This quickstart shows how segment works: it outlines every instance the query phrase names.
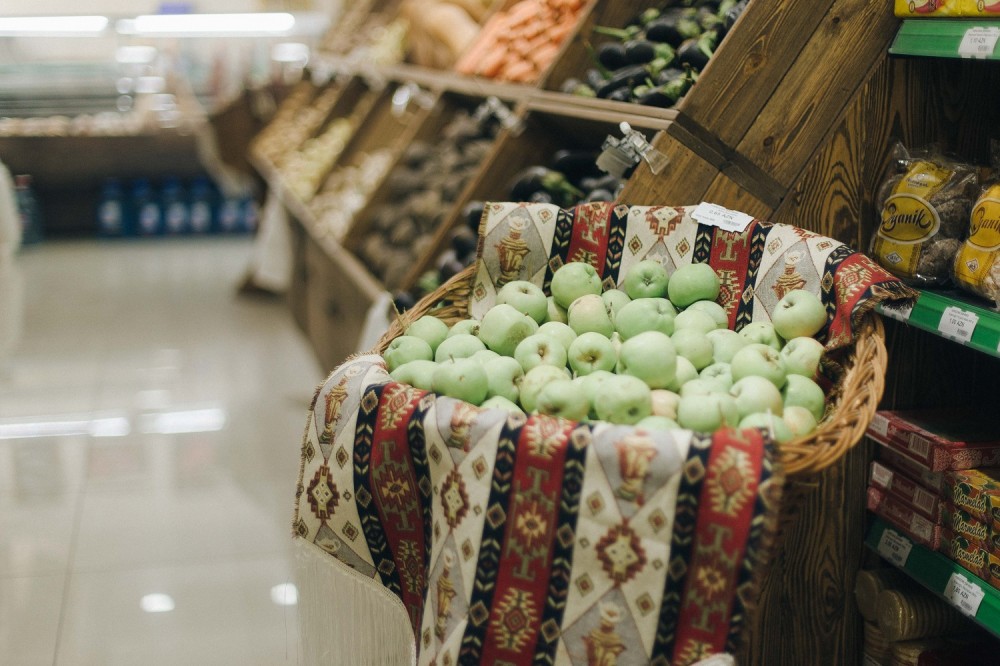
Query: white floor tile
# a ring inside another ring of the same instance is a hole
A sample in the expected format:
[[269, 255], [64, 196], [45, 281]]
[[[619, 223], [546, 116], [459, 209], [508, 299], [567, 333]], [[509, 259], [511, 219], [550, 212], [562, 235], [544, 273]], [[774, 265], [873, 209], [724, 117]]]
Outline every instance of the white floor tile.
[[66, 579], [63, 574], [55, 575], [7, 578], [0, 576], [0, 659], [2, 663], [20, 666], [51, 666], [54, 661], [63, 593]]

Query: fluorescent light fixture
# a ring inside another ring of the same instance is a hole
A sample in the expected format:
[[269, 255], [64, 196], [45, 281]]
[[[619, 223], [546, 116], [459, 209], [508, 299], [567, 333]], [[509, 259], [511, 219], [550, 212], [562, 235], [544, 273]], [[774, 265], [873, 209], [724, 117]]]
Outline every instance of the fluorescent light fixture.
[[131, 431], [129, 420], [123, 416], [93, 417], [89, 416], [68, 416], [61, 419], [50, 417], [42, 419], [27, 421], [12, 420], [0, 423], [0, 440], [11, 439], [26, 439], [44, 437], [90, 436], [95, 437], [120, 437], [129, 435]]
[[274, 44], [271, 53], [271, 59], [277, 62], [302, 63], [308, 62], [310, 50], [308, 46], [302, 43], [286, 42]]
[[291, 583], [284, 583], [272, 587], [270, 591], [270, 597], [273, 603], [282, 606], [291, 606], [296, 605], [298, 596], [297, 587]]
[[140, 601], [140, 608], [147, 613], [156, 613], [169, 612], [175, 610], [175, 604], [173, 598], [166, 594], [158, 593], [152, 593], [143, 596]]
[[131, 34], [145, 34], [198, 35], [222, 33], [262, 33], [267, 34], [288, 32], [296, 25], [295, 17], [289, 13], [230, 13], [228, 14], [185, 14], [141, 15], [131, 19], [119, 21], [115, 26], [119, 32]]
[[0, 34], [10, 35], [31, 34], [83, 34], [100, 33], [108, 26], [109, 20], [106, 16], [54, 16], [24, 17], [0, 17]]

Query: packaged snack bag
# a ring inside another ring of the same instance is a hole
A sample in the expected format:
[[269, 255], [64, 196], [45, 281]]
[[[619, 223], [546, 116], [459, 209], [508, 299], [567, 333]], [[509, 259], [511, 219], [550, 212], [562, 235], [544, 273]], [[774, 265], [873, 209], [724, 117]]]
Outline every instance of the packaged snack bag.
[[953, 278], [959, 287], [994, 302], [1000, 308], [1000, 181], [983, 188], [982, 193], [974, 204], [970, 218], [970, 230], [968, 239], [961, 246], [953, 264]]

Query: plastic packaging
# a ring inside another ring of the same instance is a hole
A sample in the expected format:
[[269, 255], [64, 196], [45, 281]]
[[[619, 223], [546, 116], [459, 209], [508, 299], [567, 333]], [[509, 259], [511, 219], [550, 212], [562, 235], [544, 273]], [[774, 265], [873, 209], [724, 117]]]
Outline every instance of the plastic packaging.
[[900, 145], [896, 145], [896, 172], [886, 178], [880, 187], [875, 201], [881, 220], [871, 243], [871, 255], [886, 269], [901, 279], [919, 287], [939, 286], [949, 282], [954, 259], [967, 233], [969, 216], [978, 186], [977, 172], [972, 166], [946, 158], [933, 149], [910, 152]]
[[[970, 218], [969, 236], [958, 252], [952, 267], [954, 282], [961, 288], [993, 302], [995, 309], [1000, 310], [1000, 178], [983, 186], [980, 194], [973, 206]], [[1000, 173], [1000, 141], [994, 140], [991, 145], [993, 173]]]

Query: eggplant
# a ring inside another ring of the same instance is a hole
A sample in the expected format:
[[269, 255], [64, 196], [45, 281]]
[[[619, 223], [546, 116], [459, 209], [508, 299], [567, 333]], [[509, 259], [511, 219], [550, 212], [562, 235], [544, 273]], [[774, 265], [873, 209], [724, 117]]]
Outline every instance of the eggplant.
[[603, 201], [614, 201], [614, 194], [610, 190], [601, 188], [591, 191], [585, 198], [584, 203]]
[[652, 42], [644, 40], [631, 40], [624, 43], [624, 53], [628, 63], [635, 64], [644, 64], [653, 60], [656, 56], [656, 51]]
[[607, 79], [598, 68], [590, 68], [585, 73], [585, 83], [591, 88], [596, 91], [600, 90], [600, 88], [604, 86], [607, 80]]
[[533, 166], [525, 169], [518, 174], [510, 188], [511, 197], [513, 201], [530, 201], [533, 194], [544, 191], [552, 195], [555, 203], [560, 203], [565, 200], [574, 198], [579, 199], [584, 194], [573, 185], [563, 173], [541, 166]]
[[572, 92], [572, 94], [578, 97], [587, 97], [592, 98], [596, 97], [596, 93], [594, 89], [588, 85], [580, 83]]
[[560, 87], [560, 92], [567, 94], [574, 94], [575, 91], [579, 86], [584, 85], [579, 79], [573, 78], [572, 77], [565, 80]]
[[732, 28], [736, 21], [746, 8], [749, 0], [740, 0], [724, 13], [724, 25], [726, 26], [727, 30]]
[[528, 201], [532, 203], [551, 204], [555, 201], [553, 195], [547, 191], [541, 190], [542, 191], [535, 192], [529, 197]]
[[630, 86], [639, 81], [643, 80], [647, 75], [646, 68], [642, 65], [633, 65], [617, 70], [601, 87], [596, 88], [597, 96], [601, 98], [607, 98], [613, 91], [625, 86]]
[[590, 176], [596, 176], [602, 172], [596, 167], [596, 152], [586, 150], [572, 150], [565, 149], [556, 151], [551, 162], [551, 169], [562, 173], [571, 181], [576, 182]]
[[670, 67], [658, 73], [655, 82], [658, 85], [662, 85], [671, 81], [684, 75], [684, 71], [676, 67]]
[[398, 291], [393, 294], [392, 300], [395, 310], [399, 313], [405, 312], [415, 306], [416, 302], [414, 295], [409, 292], [402, 291]]
[[679, 97], [675, 98], [664, 90], [665, 85], [651, 88], [643, 94], [636, 96], [636, 102], [641, 105], [660, 108], [670, 108], [678, 101]]
[[474, 232], [467, 226], [460, 226], [451, 231], [451, 246], [459, 257], [466, 255], [470, 252], [476, 252], [478, 244], [478, 234]]
[[678, 46], [686, 39], [677, 26], [676, 20], [672, 18], [660, 18], [647, 26], [645, 34], [647, 40], [659, 43], [665, 43], [674, 47]]
[[628, 85], [624, 85], [610, 92], [605, 99], [612, 101], [625, 102], [631, 102], [633, 94], [631, 89]]
[[466, 222], [466, 226], [478, 234], [480, 224], [485, 208], [485, 203], [482, 201], [470, 201], [464, 208], [462, 212], [462, 217]]
[[712, 33], [706, 33], [699, 38], [687, 40], [678, 51], [678, 59], [681, 63], [689, 66], [699, 71], [703, 69], [708, 63], [715, 50], [717, 36]]
[[597, 47], [596, 56], [600, 65], [609, 70], [615, 70], [626, 66], [631, 62], [627, 52], [627, 45], [619, 42], [605, 42]]

